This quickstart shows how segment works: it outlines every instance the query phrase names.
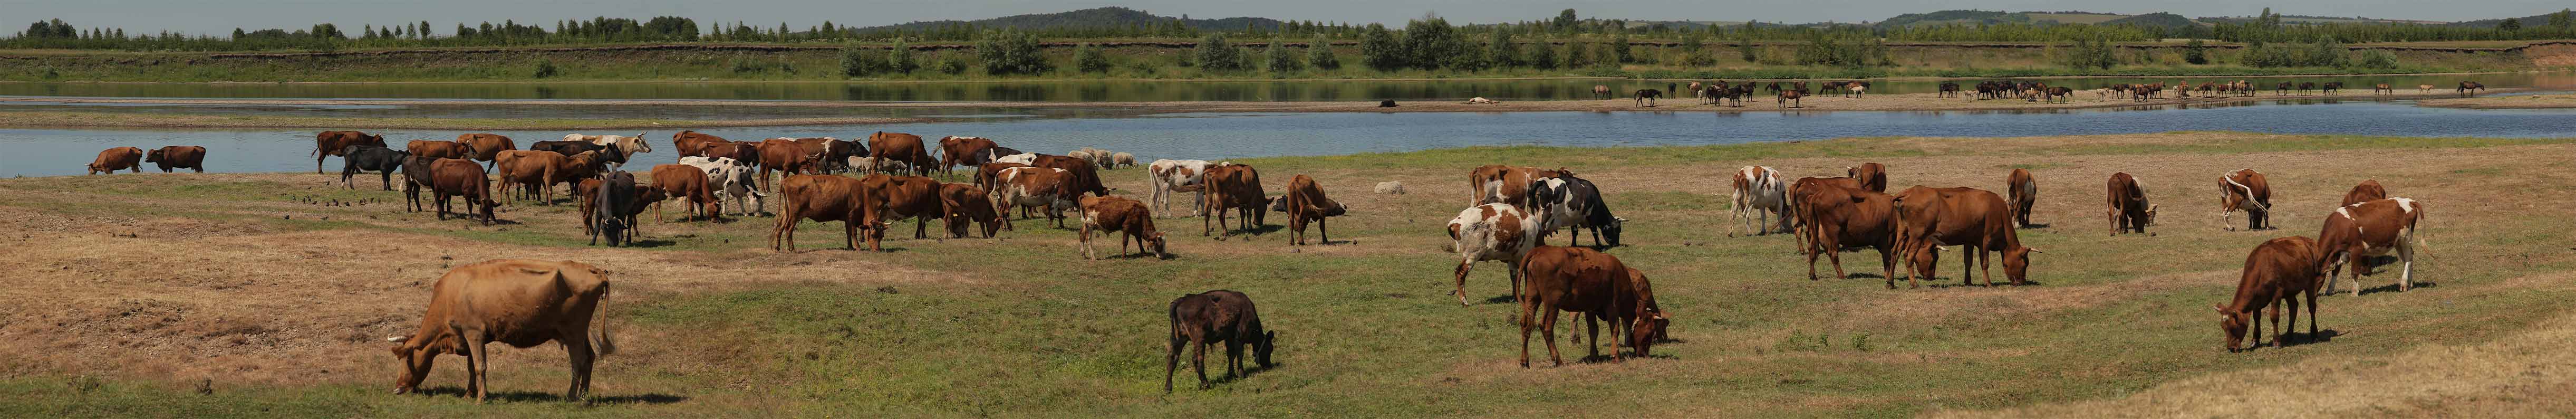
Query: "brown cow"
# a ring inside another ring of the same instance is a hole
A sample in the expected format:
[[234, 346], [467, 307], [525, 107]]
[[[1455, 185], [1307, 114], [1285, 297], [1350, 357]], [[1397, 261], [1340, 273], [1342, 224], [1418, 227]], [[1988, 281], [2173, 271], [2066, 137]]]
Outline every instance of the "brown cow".
[[999, 147], [997, 143], [989, 139], [978, 137], [947, 136], [940, 139], [940, 147], [942, 151], [938, 167], [942, 173], [949, 173], [954, 166], [975, 165], [974, 156], [981, 152]]
[[870, 213], [876, 215], [868, 220], [874, 222], [897, 221], [909, 218], [917, 220], [915, 239], [926, 239], [931, 237], [926, 233], [929, 220], [945, 216], [946, 212], [940, 194], [942, 189], [941, 184], [932, 178], [915, 176], [891, 176], [883, 174], [872, 174], [860, 179], [862, 187], [870, 190], [866, 200], [862, 201]]
[[[551, 186], [567, 178], [559, 177], [558, 172], [564, 167], [566, 158], [561, 154], [547, 151], [514, 150], [501, 153], [494, 158], [499, 179], [503, 185], [519, 185], [525, 188], [521, 193], [541, 196], [541, 203], [551, 205]], [[513, 195], [513, 202], [517, 199], [518, 195]]]
[[1336, 201], [1329, 199], [1313, 179], [1302, 173], [1291, 178], [1284, 196], [1275, 200], [1271, 210], [1287, 213], [1291, 245], [1304, 245], [1304, 232], [1307, 222], [1315, 222], [1322, 245], [1330, 243], [1326, 218], [1346, 214], [1347, 207]]
[[2146, 193], [2133, 176], [2124, 172], [2112, 174], [2108, 181], [2107, 203], [2108, 207], [2107, 214], [2111, 230], [2110, 235], [2115, 236], [2124, 232], [2135, 232], [2144, 233], [2146, 227], [2153, 224], [2157, 206], [2149, 203]]
[[499, 152], [504, 151], [516, 150], [515, 142], [509, 137], [496, 134], [482, 133], [459, 134], [455, 142], [464, 146], [470, 158], [477, 161], [493, 162]]
[[731, 142], [717, 143], [710, 142], [701, 145], [700, 153], [709, 159], [722, 158], [728, 158], [746, 164], [758, 164], [760, 156], [757, 149], [758, 143], [738, 142]]
[[1172, 390], [1172, 377], [1176, 373], [1180, 354], [1184, 347], [1195, 344], [1194, 366], [1199, 376], [1202, 390], [1208, 386], [1205, 371], [1205, 357], [1208, 346], [1220, 342], [1225, 342], [1228, 361], [1228, 377], [1249, 371], [1242, 366], [1243, 348], [1250, 346], [1256, 365], [1266, 369], [1272, 365], [1270, 358], [1275, 348], [1276, 334], [1264, 328], [1252, 301], [1244, 293], [1228, 290], [1214, 290], [1203, 293], [1183, 296], [1171, 301], [1168, 312], [1171, 328], [1167, 358], [1166, 393]]
[[974, 176], [973, 181], [977, 187], [987, 190], [996, 190], [1000, 174], [1003, 170], [1020, 167], [1035, 167], [1027, 164], [1004, 162], [993, 162], [978, 166], [978, 173]]
[[568, 189], [582, 179], [588, 179], [600, 177], [605, 174], [614, 173], [605, 159], [616, 157], [611, 154], [606, 154], [599, 151], [588, 151], [568, 156], [562, 160], [554, 175], [553, 184], [566, 184]]
[[2029, 253], [2041, 253], [2038, 249], [2026, 247], [2020, 243], [2003, 198], [1993, 193], [1972, 188], [1935, 188], [1916, 186], [1897, 194], [1895, 200], [1899, 254], [1911, 259], [1912, 273], [1908, 278], [1910, 287], [1919, 286], [1919, 278], [1931, 278], [1937, 259], [1936, 249], [1941, 246], [1959, 246], [1970, 254], [1962, 257], [1962, 285], [1970, 284], [1978, 268], [1985, 272], [1985, 285], [1992, 286], [1991, 260], [1988, 252], [2001, 252], [2010, 284], [2026, 285]]
[[[433, 162], [430, 172], [433, 181], [427, 186], [432, 192], [439, 220], [445, 220], [452, 209], [448, 199], [452, 196], [464, 198], [466, 209], [458, 214], [477, 214], [484, 225], [490, 225], [494, 220], [494, 207], [498, 205], [493, 199], [486, 174], [482, 167], [468, 160], [454, 159], [441, 159]], [[480, 210], [475, 209], [479, 204]]]
[[[1044, 214], [1060, 228], [1064, 228], [1062, 210], [1079, 207], [1078, 199], [1081, 195], [1071, 191], [1070, 185], [1073, 181], [1069, 170], [1040, 167], [1006, 168], [997, 175], [997, 189], [992, 191], [997, 205], [1026, 208], [1044, 207]], [[1016, 230], [1011, 224], [1005, 223], [1003, 228]]]
[[140, 173], [140, 162], [145, 153], [141, 149], [134, 147], [114, 147], [102, 151], [97, 155], [93, 162], [86, 165], [89, 174], [105, 173], [110, 174], [117, 170], [123, 170], [130, 169], [132, 173]]
[[2365, 180], [2350, 190], [2339, 206], [2348, 206], [2362, 202], [2373, 201], [2387, 198], [2387, 192], [2382, 185], [2374, 180]]
[[703, 156], [708, 145], [730, 143], [730, 141], [720, 137], [691, 130], [685, 130], [673, 134], [672, 143], [679, 157]]
[[1068, 185], [1071, 189], [1071, 193], [1078, 195], [1087, 194], [1098, 196], [1108, 196], [1110, 192], [1097, 173], [1097, 168], [1088, 160], [1065, 156], [1038, 154], [1029, 165], [1037, 167], [1045, 167], [1063, 169], [1071, 176], [1071, 181]]
[[[469, 357], [467, 392], [479, 403], [488, 397], [491, 360], [486, 345], [494, 341], [525, 349], [549, 342], [561, 342], [569, 356], [572, 376], [566, 399], [581, 399], [589, 387], [593, 366], [598, 357], [613, 354], [617, 351], [604, 317], [611, 291], [605, 270], [580, 262], [502, 259], [457, 267], [437, 279], [420, 327], [413, 333], [386, 339], [395, 343], [390, 352], [403, 363], [394, 391], [397, 395], [414, 391], [428, 375], [437, 356], [450, 353]], [[594, 335], [590, 324], [596, 316], [601, 322]]]
[[1806, 255], [1811, 281], [1816, 279], [1814, 264], [1820, 252], [1830, 259], [1838, 278], [1848, 278], [1839, 259], [1839, 253], [1846, 249], [1873, 248], [1878, 251], [1883, 267], [1881, 276], [1892, 290], [1895, 277], [1896, 224], [1894, 198], [1886, 194], [1820, 183], [1811, 185], [1802, 180], [1796, 195], [1800, 217], [1806, 224], [1801, 235], [1804, 239], [1801, 249]]
[[2016, 225], [2022, 228], [2029, 228], [2033, 225], [2029, 220], [2029, 214], [2034, 206], [2038, 189], [2034, 176], [2027, 169], [2016, 168], [2008, 175], [2006, 197], [2013, 218]]
[[[713, 191], [705, 172], [693, 166], [677, 164], [665, 164], [654, 166], [651, 170], [652, 186], [659, 189], [669, 197], [682, 198], [691, 204], [688, 210], [699, 217], [700, 221], [717, 218], [722, 214], [720, 202], [714, 198]], [[656, 219], [661, 221], [660, 207], [656, 201]]]
[[2400, 291], [2411, 290], [2411, 271], [2416, 243], [2413, 236], [2424, 212], [2423, 203], [2407, 198], [2388, 198], [2343, 206], [2328, 216], [2318, 237], [2320, 270], [2327, 271], [2324, 292], [2331, 294], [2343, 267], [2348, 264], [2352, 267], [2353, 295], [2360, 294], [2360, 276], [2369, 274], [2370, 267], [2368, 259], [2394, 252], [2402, 265], [2398, 286]]
[[1868, 162], [1858, 166], [1847, 168], [1847, 176], [1858, 181], [1862, 189], [1872, 192], [1885, 193], [1887, 181], [1886, 167], [1880, 163]]
[[1120, 255], [1127, 255], [1126, 246], [1131, 241], [1138, 245], [1138, 254], [1150, 249], [1156, 257], [1168, 257], [1164, 235], [1155, 228], [1150, 212], [1142, 202], [1123, 197], [1110, 196], [1106, 197], [1084, 197], [1079, 200], [1082, 210], [1082, 228], [1078, 236], [1085, 259], [1095, 259], [1095, 253], [1090, 240], [1095, 229], [1104, 235], [1113, 232], [1122, 232]]
[[2266, 176], [2249, 168], [2231, 171], [2222, 176], [2220, 186], [2222, 190], [2221, 204], [2222, 226], [2229, 231], [2235, 230], [2230, 223], [2230, 218], [2234, 212], [2241, 209], [2248, 213], [2248, 230], [2256, 230], [2272, 228], [2268, 220], [2269, 197], [2270, 193]]
[[371, 135], [357, 131], [321, 131], [316, 138], [317, 147], [315, 153], [317, 168], [317, 173], [324, 173], [321, 169], [321, 163], [326, 157], [335, 156], [340, 156], [343, 150], [352, 145], [371, 145], [381, 147], [387, 146], [381, 135]]
[[877, 131], [869, 137], [867, 147], [870, 152], [870, 160], [871, 172], [880, 172], [887, 167], [883, 161], [890, 159], [906, 164], [914, 176], [926, 175], [933, 164], [939, 161], [930, 157], [920, 137], [912, 134]]
[[778, 223], [769, 236], [773, 249], [789, 252], [795, 251], [793, 235], [798, 222], [809, 219], [818, 222], [844, 221], [845, 243], [850, 250], [858, 250], [858, 232], [864, 228], [870, 231], [870, 242], [872, 249], [881, 235], [881, 223], [872, 222], [861, 203], [867, 200], [868, 189], [862, 186], [859, 179], [829, 175], [793, 175], [781, 179], [779, 187], [785, 201], [778, 216]]
[[188, 168], [198, 173], [204, 173], [203, 160], [207, 151], [203, 146], [167, 146], [149, 151], [144, 161], [155, 163], [160, 170], [169, 173], [178, 168]]
[[1544, 170], [1526, 166], [1487, 165], [1471, 169], [1470, 175], [1471, 197], [1469, 206], [1499, 202], [1522, 207], [1532, 207], [1531, 203], [1527, 202], [1528, 190], [1531, 183], [1544, 178], [1551, 178], [1566, 174], [1563, 170]]
[[[1814, 194], [1826, 187], [1860, 190], [1859, 180], [1849, 177], [1804, 177], [1787, 184], [1786, 194], [1779, 198], [1781, 208], [1780, 223], [1791, 232], [1798, 243], [1808, 242], [1807, 230], [1802, 227], [1813, 222], [1808, 211], [1802, 207], [1806, 200], [1805, 196]], [[1736, 186], [1751, 188], [1750, 180], [1742, 177], [1740, 172]]]
[[[1202, 202], [1203, 236], [1209, 235], [1218, 228], [1224, 228], [1225, 210], [1235, 210], [1247, 224], [1239, 225], [1239, 229], [1250, 230], [1265, 224], [1267, 198], [1260, 181], [1258, 173], [1252, 166], [1238, 164], [1210, 165], [1203, 181]], [[1236, 229], [1227, 229], [1229, 238], [1235, 233]]]
[[1610, 321], [1613, 339], [1611, 346], [1614, 361], [1624, 361], [1625, 356], [1620, 351], [1622, 328], [1625, 327], [1626, 343], [1640, 357], [1647, 356], [1654, 338], [1665, 335], [1669, 319], [1656, 303], [1649, 281], [1641, 272], [1626, 266], [1613, 256], [1587, 248], [1575, 247], [1540, 246], [1531, 250], [1518, 269], [1530, 286], [1520, 295], [1522, 347], [1521, 366], [1528, 367], [1528, 338], [1533, 327], [1540, 330], [1555, 364], [1562, 365], [1553, 331], [1560, 311], [1584, 314], [1590, 334], [1586, 350], [1597, 357], [1598, 329], [1595, 319]]
[[980, 224], [984, 238], [992, 238], [1006, 221], [995, 211], [995, 206], [984, 189], [964, 183], [942, 183], [940, 192], [941, 204], [947, 212], [943, 217], [947, 223], [952, 238], [968, 238], [968, 226], [970, 222]]
[[452, 141], [424, 140], [412, 140], [407, 143], [405, 151], [416, 156], [424, 156], [438, 158], [468, 158], [469, 154], [466, 145]]
[[769, 139], [758, 143], [757, 150], [760, 169], [760, 178], [764, 187], [774, 190], [776, 184], [770, 181], [770, 175], [773, 170], [781, 171], [788, 175], [814, 174], [812, 155], [808, 153], [802, 145], [793, 140]]
[[[2237, 352], [2251, 325], [2255, 331], [2253, 346], [2260, 346], [2259, 321], [2254, 312], [2259, 309], [2268, 311], [2275, 333], [2274, 346], [2284, 346], [2289, 331], [2297, 325], [2299, 303], [2295, 298], [2302, 294], [2306, 297], [2310, 320], [2310, 336], [2316, 335], [2316, 298], [2321, 274], [2317, 267], [2318, 248], [2316, 242], [2305, 237], [2293, 236], [2272, 239], [2260, 244], [2247, 256], [2233, 300], [2226, 304], [2212, 306], [2220, 313], [2226, 351]], [[2287, 306], [2290, 320], [2286, 328], [2281, 321], [2282, 306]]]

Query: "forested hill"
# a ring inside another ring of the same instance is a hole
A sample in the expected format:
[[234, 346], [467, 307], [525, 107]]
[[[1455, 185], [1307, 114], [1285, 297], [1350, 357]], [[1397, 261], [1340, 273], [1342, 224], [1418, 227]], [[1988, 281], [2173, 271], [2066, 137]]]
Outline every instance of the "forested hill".
[[961, 25], [989, 28], [1027, 29], [1161, 27], [1177, 22], [1192, 29], [1211, 31], [1237, 31], [1249, 29], [1277, 30], [1282, 21], [1267, 18], [1237, 17], [1218, 19], [1190, 19], [1156, 15], [1143, 11], [1119, 7], [1103, 7], [1063, 12], [1019, 15], [968, 21], [949, 20], [925, 21], [875, 27], [859, 28], [858, 32], [895, 31], [922, 31]]

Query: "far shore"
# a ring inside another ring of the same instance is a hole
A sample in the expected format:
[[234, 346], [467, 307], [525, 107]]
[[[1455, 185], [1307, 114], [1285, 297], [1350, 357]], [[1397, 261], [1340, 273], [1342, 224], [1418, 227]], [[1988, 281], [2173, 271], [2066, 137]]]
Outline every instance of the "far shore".
[[[1643, 78], [1568, 75], [1564, 76], [1429, 77], [1265, 78], [1043, 78], [969, 79], [907, 79], [889, 80], [867, 79], [832, 80], [726, 79], [605, 79], [570, 80], [447, 80], [389, 81], [137, 81], [91, 80], [56, 81], [34, 80], [0, 80], [1, 83], [158, 84], [199, 85], [322, 85], [467, 84], [673, 84], [700, 83], [787, 84], [845, 83], [862, 84], [1127, 82], [1371, 82], [1557, 80], [1600, 80], [1606, 82], [1684, 82], [1709, 79], [1681, 78]], [[1893, 76], [1858, 78], [1862, 80], [1900, 81], [1950, 80], [2127, 78], [2192, 79], [2408, 76], [2470, 75], [2563, 72], [2568, 70], [2497, 70], [2405, 73], [2222, 75], [2106, 74], [2020, 76]], [[1850, 78], [1814, 79], [1723, 78], [1730, 81], [1809, 81], [1850, 80]]]
[[0, 110], [0, 127], [29, 128], [303, 128], [338, 129], [364, 127], [373, 129], [574, 130], [685, 127], [689, 128], [722, 127], [888, 124], [922, 122], [925, 118], [864, 117], [814, 117], [716, 120], [596, 119], [383, 118], [211, 115], [114, 112], [63, 112], [49, 111], [19, 112]]
[[2498, 96], [2486, 96], [2462, 98], [2429, 99], [2420, 101], [2419, 106], [2474, 109], [2557, 109], [2576, 108], [2576, 95], [2566, 94], [2536, 94], [2532, 95]]

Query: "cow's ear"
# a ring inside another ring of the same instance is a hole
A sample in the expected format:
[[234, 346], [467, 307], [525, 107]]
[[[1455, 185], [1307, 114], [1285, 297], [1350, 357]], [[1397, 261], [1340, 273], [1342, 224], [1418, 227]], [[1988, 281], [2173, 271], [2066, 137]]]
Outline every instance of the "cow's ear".
[[401, 343], [406, 341], [413, 337], [411, 335], [402, 335], [400, 336], [396, 336], [385, 338], [387, 342], [397, 343]]

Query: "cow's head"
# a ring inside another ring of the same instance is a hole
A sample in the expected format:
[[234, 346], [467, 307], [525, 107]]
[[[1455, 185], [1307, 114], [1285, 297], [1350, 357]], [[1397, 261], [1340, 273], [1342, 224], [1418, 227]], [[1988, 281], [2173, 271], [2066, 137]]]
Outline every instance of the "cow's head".
[[437, 356], [448, 353], [463, 353], [451, 347], [452, 338], [447, 336], [431, 339], [414, 340], [418, 334], [390, 337], [385, 340], [396, 344], [389, 350], [402, 365], [393, 394], [405, 394], [416, 390], [429, 373]]
[[1275, 331], [1267, 331], [1262, 334], [1257, 336], [1253, 346], [1254, 357], [1257, 364], [1264, 369], [1269, 368], [1273, 363], [1271, 360], [1277, 338]]
[[1619, 217], [1612, 217], [1612, 221], [1604, 225], [1599, 227], [1599, 233], [1606, 244], [1611, 247], [1616, 247], [1620, 246], [1620, 236], [1624, 223], [1627, 219]]
[[1338, 201], [1332, 200], [1326, 200], [1321, 216], [1342, 216], [1347, 213], [1348, 207]]
[[2214, 309], [2220, 314], [2220, 324], [2224, 338], [2224, 344], [2223, 349], [2229, 352], [2234, 352], [2238, 351], [2247, 331], [2250, 318], [2249, 313], [2237, 312], [2232, 312], [2222, 305], [2213, 305]]
[[2158, 210], [2158, 206], [2150, 203], [2144, 213], [2142, 219], [2138, 220], [2138, 224], [2145, 226], [2151, 226], [2155, 224], [2155, 220]]
[[1144, 239], [1152, 248], [1158, 257], [1168, 258], [1169, 254], [1166, 249], [1166, 241], [1163, 233], [1158, 231], [1151, 234], [1144, 238]]
[[2029, 255], [2035, 253], [2043, 253], [2037, 249], [2029, 247], [2017, 247], [2002, 251], [2007, 275], [2013, 284], [2019, 285], [2027, 283], [2027, 270], [2029, 263]]
[[160, 162], [164, 157], [164, 149], [153, 149], [147, 151], [145, 162]]
[[1628, 334], [1629, 343], [1634, 349], [1634, 353], [1639, 357], [1648, 356], [1650, 346], [1659, 340], [1668, 339], [1669, 317], [1663, 312], [1651, 306], [1645, 309], [1647, 313], [1636, 320]]
[[1274, 197], [1266, 198], [1268, 203], [1268, 207], [1270, 211], [1279, 212], [1288, 212], [1289, 200], [1283, 197]]

